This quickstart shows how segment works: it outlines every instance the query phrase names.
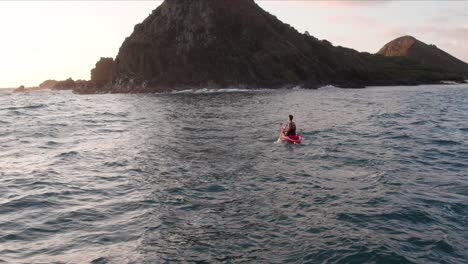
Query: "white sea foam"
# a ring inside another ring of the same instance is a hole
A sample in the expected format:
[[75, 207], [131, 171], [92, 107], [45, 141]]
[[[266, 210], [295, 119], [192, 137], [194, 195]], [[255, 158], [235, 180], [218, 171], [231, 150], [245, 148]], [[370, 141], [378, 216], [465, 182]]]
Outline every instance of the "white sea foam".
[[320, 87], [317, 89], [322, 90], [332, 90], [341, 89], [337, 87], [332, 85], [327, 85], [325, 86]]
[[217, 89], [211, 88], [204, 88], [200, 89], [190, 89], [175, 91], [170, 92], [170, 94], [202, 94], [223, 93], [230, 93], [249, 92], [256, 92], [267, 91], [270, 89], [252, 89], [232, 88]]
[[439, 83], [449, 85], [453, 85], [460, 84], [454, 81], [442, 81]]
[[301, 86], [295, 86], [291, 89], [294, 90], [302, 90], [305, 89]]

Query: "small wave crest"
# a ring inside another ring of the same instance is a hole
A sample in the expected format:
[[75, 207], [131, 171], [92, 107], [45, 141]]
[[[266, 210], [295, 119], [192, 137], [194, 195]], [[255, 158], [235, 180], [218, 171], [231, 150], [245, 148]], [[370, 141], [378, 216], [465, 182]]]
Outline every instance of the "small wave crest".
[[[465, 234], [468, 189], [466, 137], [467, 133], [465, 101], [467, 89], [454, 87], [450, 90], [431, 87], [375, 89], [360, 93], [330, 86], [323, 86], [320, 91], [298, 87], [258, 90], [246, 89], [242, 86], [217, 89], [188, 90], [152, 95], [125, 95], [71, 96], [67, 93], [0, 96], [0, 108], [15, 107], [19, 109], [0, 111], [0, 248], [0, 262], [17, 263], [98, 263], [113, 262], [152, 263], [164, 260], [202, 262], [271, 262], [271, 254], [278, 255], [277, 262], [407, 263], [411, 261], [464, 263], [467, 253], [464, 246]], [[277, 138], [277, 126], [289, 112], [294, 113], [304, 142], [300, 146], [272, 144]]]
[[19, 110], [37, 109], [49, 107], [45, 104], [35, 104], [37, 105], [20, 106], [8, 107], [4, 108], [0, 108], [0, 110], [8, 110], [12, 111]]
[[59, 158], [67, 158], [72, 157], [79, 156], [79, 153], [75, 151], [68, 151], [70, 152], [65, 152], [60, 154], [55, 157]]
[[435, 139], [430, 141], [432, 142], [430, 143], [437, 145], [461, 145], [462, 143], [457, 141], [445, 139]]
[[329, 90], [335, 90], [339, 89], [338, 87], [331, 85], [324, 85], [326, 86], [319, 87], [318, 90], [326, 90], [324, 91]]
[[268, 89], [250, 89], [232, 88], [218, 89], [204, 88], [202, 89], [189, 89], [177, 91], [173, 91], [168, 94], [203, 94], [224, 93], [231, 93], [250, 92], [255, 92], [264, 91]]

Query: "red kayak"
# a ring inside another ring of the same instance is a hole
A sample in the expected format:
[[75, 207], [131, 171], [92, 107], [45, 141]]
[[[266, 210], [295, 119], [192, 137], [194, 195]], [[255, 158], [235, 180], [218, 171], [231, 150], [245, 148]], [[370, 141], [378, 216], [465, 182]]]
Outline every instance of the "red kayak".
[[[281, 138], [282, 141], [285, 141], [292, 144], [299, 144], [301, 143], [301, 139], [300, 135], [296, 134], [295, 135], [283, 136]], [[283, 134], [284, 128], [281, 128], [280, 133]]]

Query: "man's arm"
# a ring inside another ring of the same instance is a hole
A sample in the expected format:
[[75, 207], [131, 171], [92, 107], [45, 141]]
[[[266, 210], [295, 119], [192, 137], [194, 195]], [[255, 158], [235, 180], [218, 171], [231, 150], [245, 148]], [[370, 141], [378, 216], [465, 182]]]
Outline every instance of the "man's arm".
[[284, 135], [287, 135], [289, 132], [291, 128], [290, 127], [291, 124], [288, 122], [283, 132]]

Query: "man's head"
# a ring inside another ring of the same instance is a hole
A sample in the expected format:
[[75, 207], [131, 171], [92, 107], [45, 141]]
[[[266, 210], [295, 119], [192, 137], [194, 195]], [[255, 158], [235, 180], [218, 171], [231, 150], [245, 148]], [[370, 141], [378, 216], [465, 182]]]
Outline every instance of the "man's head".
[[293, 115], [290, 114], [289, 117], [289, 121], [293, 121], [293, 117], [294, 119]]

